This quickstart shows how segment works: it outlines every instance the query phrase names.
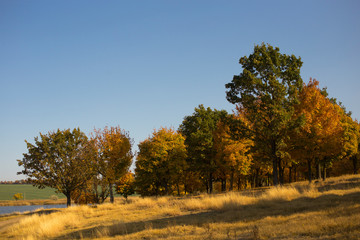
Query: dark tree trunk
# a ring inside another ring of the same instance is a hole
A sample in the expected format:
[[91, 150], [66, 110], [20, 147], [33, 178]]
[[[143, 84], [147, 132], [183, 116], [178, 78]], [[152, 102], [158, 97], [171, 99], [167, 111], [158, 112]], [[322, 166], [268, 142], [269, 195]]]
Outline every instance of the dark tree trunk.
[[310, 183], [312, 182], [312, 178], [311, 165], [311, 160], [306, 161], [308, 162], [308, 179]]
[[293, 182], [292, 181], [292, 168], [294, 167], [289, 167], [289, 183]]
[[323, 181], [327, 180], [326, 179], [326, 168], [324, 165], [323, 170], [323, 175], [322, 173]]
[[279, 171], [279, 181], [282, 186], [284, 183], [284, 168], [282, 167], [282, 163], [281, 159], [278, 159]]
[[67, 201], [67, 207], [71, 206], [71, 196], [70, 192], [68, 192], [66, 193]]
[[278, 171], [278, 162], [279, 160], [276, 154], [277, 149], [276, 142], [277, 141], [273, 140], [271, 142], [271, 152], [273, 160], [273, 185], [276, 186], [279, 184]]
[[213, 175], [211, 172], [209, 175], [209, 193], [212, 194], [213, 190]]
[[260, 169], [257, 168], [256, 170], [255, 181], [255, 187], [259, 187], [260, 185], [260, 181], [259, 177], [260, 173], [259, 174], [260, 170]]
[[273, 161], [273, 185], [276, 186], [279, 184], [278, 179], [278, 170], [277, 172], [278, 167], [277, 158], [274, 158]]
[[297, 168], [295, 165], [294, 170], [294, 182], [297, 182]]
[[251, 188], [255, 188], [256, 186], [256, 181], [255, 183], [256, 179], [256, 172], [252, 174], [251, 181]]
[[352, 156], [353, 168], [353, 172], [354, 174], [358, 174], [358, 160], [356, 156]]
[[109, 188], [110, 198], [110, 202], [113, 203], [114, 203], [114, 202], [113, 187], [111, 183], [109, 183]]
[[162, 181], [164, 182], [165, 194], [165, 195], [169, 195], [169, 189], [168, 185], [166, 181]]
[[234, 178], [234, 170], [232, 170], [230, 176], [230, 182], [229, 191], [232, 191], [233, 190]]
[[241, 179], [240, 174], [237, 179], [237, 188], [239, 192], [241, 189]]
[[227, 182], [226, 178], [222, 179], [221, 180], [221, 190], [222, 192], [226, 192], [226, 182]]

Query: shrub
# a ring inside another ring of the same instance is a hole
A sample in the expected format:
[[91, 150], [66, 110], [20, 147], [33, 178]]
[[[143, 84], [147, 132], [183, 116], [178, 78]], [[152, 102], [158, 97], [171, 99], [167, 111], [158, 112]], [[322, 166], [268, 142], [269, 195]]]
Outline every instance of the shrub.
[[50, 199], [55, 201], [59, 199], [58, 196], [54, 195], [52, 195], [51, 194]]
[[20, 200], [24, 198], [22, 193], [17, 193], [13, 195], [13, 199], [17, 200], [15, 201]]

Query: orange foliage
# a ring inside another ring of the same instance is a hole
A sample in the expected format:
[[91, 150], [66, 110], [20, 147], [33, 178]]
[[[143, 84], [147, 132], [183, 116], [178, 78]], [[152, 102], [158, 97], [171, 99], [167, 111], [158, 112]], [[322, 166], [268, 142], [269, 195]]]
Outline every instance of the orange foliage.
[[329, 160], [340, 153], [343, 145], [342, 140], [343, 130], [341, 124], [341, 117], [339, 113], [339, 106], [335, 105], [327, 98], [322, 94], [318, 86], [320, 82], [310, 79], [309, 83], [304, 86], [299, 96], [300, 102], [295, 109], [295, 116], [304, 116], [306, 123], [291, 137], [296, 147], [292, 153], [295, 159], [304, 160], [308, 161], [309, 166], [315, 159], [319, 161], [326, 159]]

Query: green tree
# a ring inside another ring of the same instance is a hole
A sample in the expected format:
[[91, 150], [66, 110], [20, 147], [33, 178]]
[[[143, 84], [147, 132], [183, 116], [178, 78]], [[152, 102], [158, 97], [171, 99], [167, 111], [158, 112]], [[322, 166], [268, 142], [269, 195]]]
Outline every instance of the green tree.
[[77, 189], [81, 188], [92, 175], [91, 169], [88, 168], [87, 161], [83, 156], [83, 150], [87, 143], [87, 136], [78, 128], [72, 130], [68, 129], [63, 131], [59, 130], [45, 134], [40, 134], [40, 138], [35, 137], [35, 145], [25, 141], [27, 144], [28, 153], [23, 154], [23, 159], [18, 161], [18, 165], [24, 168], [19, 174], [23, 174], [28, 176], [28, 181], [32, 182], [36, 187], [43, 188], [46, 186], [54, 188], [59, 192], [63, 193], [67, 198], [67, 206], [71, 206], [71, 194]]
[[214, 132], [217, 128], [217, 125], [219, 121], [227, 116], [227, 112], [223, 110], [222, 111], [214, 110], [210, 108], [206, 108], [202, 105], [199, 106], [191, 116], [186, 116], [180, 126], [180, 131], [185, 137], [185, 142], [187, 149], [189, 166], [193, 171], [198, 172], [205, 186], [206, 186], [207, 192], [212, 193], [213, 189], [214, 174], [217, 170], [216, 159], [216, 149], [214, 146]]
[[180, 184], [183, 183], [184, 170], [187, 168], [185, 158], [186, 160], [186, 149], [184, 143], [184, 137], [179, 133], [172, 129], [162, 128], [153, 132], [152, 136], [145, 140], [139, 144], [139, 151], [137, 158], [135, 173], [136, 189], [142, 195], [163, 195], [172, 193], [176, 189], [179, 195], [180, 193]]
[[93, 166], [97, 174], [97, 179], [95, 179], [94, 183], [100, 182], [100, 185], [104, 182], [108, 184], [108, 186], [110, 197], [110, 202], [114, 203], [113, 188], [115, 181], [127, 173], [132, 163], [133, 156], [132, 149], [132, 140], [129, 135], [129, 133], [123, 130], [119, 127], [106, 127], [102, 130], [95, 130], [95, 134], [90, 141], [94, 142], [96, 151], [96, 155], [94, 159]]
[[254, 52], [248, 56], [241, 57], [239, 62], [243, 68], [242, 74], [234, 76], [232, 82], [226, 84], [227, 92], [227, 100], [234, 104], [238, 103], [240, 107], [246, 109], [246, 117], [252, 124], [252, 129], [243, 124], [243, 130], [250, 135], [258, 152], [261, 152], [263, 157], [273, 164], [273, 185], [279, 184], [278, 169], [282, 169], [281, 164], [285, 154], [285, 140], [288, 130], [300, 124], [300, 120], [293, 121], [292, 117], [294, 110], [294, 106], [298, 101], [298, 93], [301, 89], [303, 83], [300, 74], [300, 69], [302, 65], [301, 59], [291, 55], [281, 54], [279, 48], [263, 44], [254, 46]]

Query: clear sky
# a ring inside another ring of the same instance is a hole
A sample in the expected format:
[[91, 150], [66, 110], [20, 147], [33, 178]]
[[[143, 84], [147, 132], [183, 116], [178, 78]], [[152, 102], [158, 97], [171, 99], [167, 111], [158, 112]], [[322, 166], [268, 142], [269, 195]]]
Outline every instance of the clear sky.
[[359, 82], [360, 56], [360, 1], [332, 1], [328, 0], [308, 1], [199, 1], [119, 1], [50, 1], [0, 0], [0, 180], [23, 179], [15, 173], [20, 170], [15, 159], [21, 159], [23, 153], [27, 152], [25, 139], [33, 143], [34, 137], [52, 130], [78, 127], [88, 135], [95, 128], [118, 125], [129, 132], [135, 143], [134, 147], [161, 126], [177, 128], [185, 116], [190, 115], [199, 104], [231, 112], [234, 106], [226, 101], [224, 85], [232, 80], [233, 75], [241, 73], [239, 58], [252, 53], [255, 44], [267, 43], [280, 48], [281, 53], [299, 55], [304, 62], [301, 72], [302, 78], [306, 82], [312, 77], [320, 81], [321, 88], [327, 86], [330, 96], [338, 98], [352, 112], [354, 118], [360, 119]]

